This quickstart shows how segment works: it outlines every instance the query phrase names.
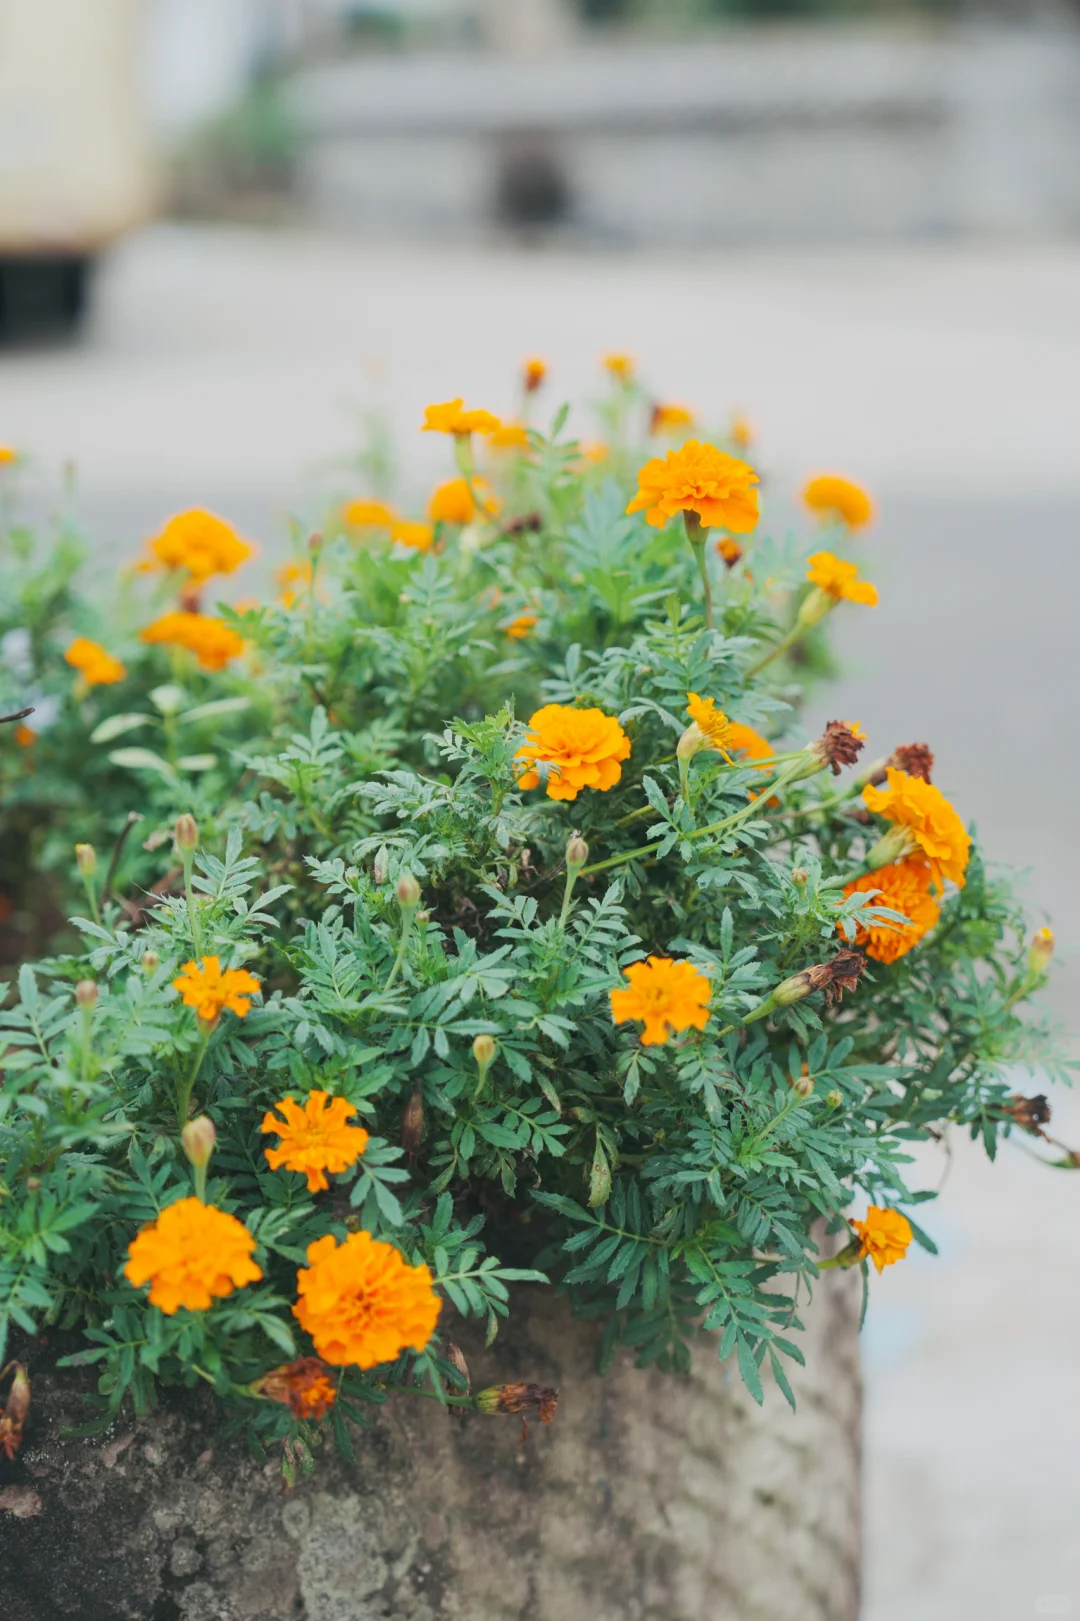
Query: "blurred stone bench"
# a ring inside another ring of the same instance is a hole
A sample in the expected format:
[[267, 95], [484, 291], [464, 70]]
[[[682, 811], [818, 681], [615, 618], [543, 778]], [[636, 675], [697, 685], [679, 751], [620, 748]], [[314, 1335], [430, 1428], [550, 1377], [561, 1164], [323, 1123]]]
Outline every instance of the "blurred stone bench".
[[926, 236], [979, 231], [1010, 234], [1072, 230], [1080, 224], [1080, 34], [985, 31], [885, 35], [823, 29], [716, 36], [692, 45], [585, 46], [570, 53], [536, 59], [463, 54], [369, 57], [310, 68], [295, 77], [288, 92], [303, 144], [299, 173], [303, 200], [314, 217], [375, 235], [475, 236], [499, 226], [546, 228], [597, 242], [690, 244]]

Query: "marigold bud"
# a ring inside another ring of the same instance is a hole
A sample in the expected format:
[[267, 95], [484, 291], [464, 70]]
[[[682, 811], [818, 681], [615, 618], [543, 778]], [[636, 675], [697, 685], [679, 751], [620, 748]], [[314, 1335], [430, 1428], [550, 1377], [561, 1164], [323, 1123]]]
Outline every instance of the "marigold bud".
[[1048, 927], [1042, 927], [1034, 935], [1030, 943], [1028, 957], [1028, 969], [1031, 974], [1041, 976], [1047, 972], [1052, 958], [1055, 946], [1054, 932]]
[[148, 974], [152, 973], [159, 965], [160, 959], [158, 952], [152, 949], [148, 949], [143, 952], [141, 959], [141, 965], [144, 971]]
[[565, 855], [567, 866], [571, 868], [581, 868], [587, 863], [589, 855], [589, 847], [579, 832], [574, 832], [567, 843]]
[[416, 878], [410, 874], [404, 874], [398, 879], [395, 889], [396, 898], [402, 910], [410, 911], [416, 908], [421, 896], [420, 886]]
[[96, 871], [97, 863], [96, 852], [93, 846], [87, 843], [80, 843], [75, 845], [75, 854], [78, 871], [85, 878], [93, 877]]
[[791, 1089], [798, 1098], [805, 1099], [811, 1096], [814, 1091], [814, 1082], [808, 1071], [808, 1067], [804, 1065], [802, 1074], [791, 1082]]
[[472, 1046], [473, 1055], [477, 1063], [482, 1069], [486, 1069], [495, 1058], [496, 1046], [491, 1034], [481, 1034], [475, 1036]]
[[89, 979], [79, 980], [75, 987], [75, 1001], [81, 1008], [89, 1010], [94, 1008], [98, 1000], [98, 988], [97, 983]]
[[307, 543], [307, 548], [311, 557], [318, 557], [321, 553], [324, 543], [324, 539], [321, 532], [316, 531], [309, 535]]
[[175, 826], [175, 839], [177, 847], [181, 852], [190, 853], [196, 849], [199, 841], [198, 828], [193, 816], [188, 813], [182, 813], [177, 819]]
[[792, 870], [790, 875], [792, 883], [800, 888], [808, 882], [809, 875], [808, 870], [800, 866], [796, 866]]
[[401, 1144], [408, 1158], [415, 1159], [419, 1152], [423, 1133], [424, 1119], [423, 1090], [418, 1082], [406, 1103], [402, 1118], [401, 1137]]
[[692, 722], [681, 735], [676, 750], [678, 760], [689, 760], [708, 745], [708, 739], [696, 722]]
[[31, 1393], [30, 1382], [25, 1369], [19, 1362], [11, 1363], [13, 1376], [4, 1409], [0, 1416], [0, 1451], [10, 1460], [14, 1459], [22, 1442], [23, 1428], [30, 1409]]
[[388, 869], [389, 853], [386, 846], [382, 845], [376, 853], [373, 862], [372, 874], [374, 882], [380, 886], [385, 883], [388, 875]]
[[819, 586], [814, 585], [802, 603], [797, 616], [797, 624], [803, 629], [810, 629], [817, 625], [832, 609], [838, 600]]
[[839, 1089], [833, 1088], [826, 1095], [825, 1101], [828, 1106], [833, 1109], [839, 1108], [843, 1102], [843, 1095]]
[[187, 1122], [181, 1130], [181, 1141], [184, 1152], [190, 1164], [194, 1167], [204, 1167], [209, 1164], [216, 1142], [216, 1132], [213, 1122], [204, 1114]]

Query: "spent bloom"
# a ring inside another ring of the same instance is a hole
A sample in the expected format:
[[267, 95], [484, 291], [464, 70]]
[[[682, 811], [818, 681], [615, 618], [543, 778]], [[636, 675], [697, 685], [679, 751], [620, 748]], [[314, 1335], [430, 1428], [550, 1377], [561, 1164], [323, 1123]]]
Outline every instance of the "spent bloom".
[[200, 965], [193, 960], [184, 964], [180, 974], [173, 982], [185, 1006], [195, 1009], [198, 1017], [210, 1025], [217, 1020], [223, 1010], [228, 1009], [242, 1019], [250, 1012], [250, 997], [258, 993], [261, 982], [247, 970], [221, 969], [218, 956], [202, 957]]
[[328, 1367], [320, 1358], [307, 1356], [275, 1368], [248, 1386], [253, 1394], [287, 1405], [295, 1417], [310, 1420], [322, 1418], [336, 1402], [337, 1390]]
[[553, 799], [572, 801], [586, 787], [606, 792], [621, 779], [621, 762], [631, 756], [630, 742], [618, 721], [598, 708], [579, 709], [550, 703], [533, 713], [529, 721], [525, 744], [517, 751], [516, 760], [526, 763], [518, 781], [522, 790], [536, 787], [541, 779], [536, 766], [542, 763], [548, 767], [546, 785], [547, 796]]
[[172, 612], [164, 615], [140, 632], [140, 639], [149, 644], [177, 645], [194, 654], [203, 667], [210, 670], [220, 670], [245, 650], [243, 640], [233, 628], [218, 618], [193, 612]]
[[279, 1135], [279, 1147], [265, 1149], [267, 1161], [273, 1170], [283, 1168], [306, 1175], [308, 1192], [328, 1189], [327, 1172], [339, 1173], [348, 1169], [364, 1151], [370, 1135], [363, 1127], [347, 1124], [358, 1110], [341, 1097], [331, 1099], [325, 1090], [313, 1089], [301, 1107], [288, 1095], [272, 1106], [282, 1118], [270, 1110], [263, 1116], [260, 1131]]
[[160, 533], [148, 545], [156, 563], [168, 568], [185, 568], [194, 584], [201, 584], [215, 574], [230, 574], [254, 554], [252, 546], [241, 538], [233, 526], [208, 510], [194, 508], [170, 517]]
[[88, 686], [107, 685], [113, 684], [123, 679], [127, 673], [125, 666], [109, 654], [97, 643], [84, 637], [77, 637], [69, 646], [64, 655], [65, 661], [80, 673]]
[[420, 552], [425, 552], [430, 549], [434, 539], [434, 531], [432, 525], [419, 521], [400, 520], [394, 523], [391, 529], [391, 537], [393, 541]]
[[863, 800], [869, 809], [895, 825], [896, 834], [888, 836], [888, 854], [892, 860], [920, 851], [929, 864], [933, 883], [940, 890], [944, 879], [963, 887], [972, 841], [955, 809], [936, 786], [889, 766], [885, 787], [867, 785], [863, 790]]
[[487, 436], [500, 427], [500, 421], [496, 416], [482, 409], [465, 410], [463, 399], [459, 397], [449, 402], [426, 406], [422, 431], [433, 431], [456, 435], [468, 435], [474, 432]]
[[433, 523], [442, 522], [458, 525], [470, 524], [478, 513], [477, 496], [485, 513], [493, 514], [499, 510], [500, 502], [483, 479], [473, 479], [471, 488], [468, 480], [463, 477], [445, 482], [437, 487], [430, 498], [428, 515]]
[[542, 385], [547, 375], [548, 365], [544, 358], [535, 355], [527, 358], [523, 364], [522, 371], [522, 381], [525, 392], [530, 393], [536, 392]]
[[296, 1279], [300, 1298], [292, 1309], [302, 1328], [311, 1336], [318, 1354], [329, 1363], [366, 1369], [394, 1360], [406, 1348], [422, 1352], [434, 1332], [441, 1306], [427, 1265], [411, 1266], [393, 1245], [375, 1239], [365, 1231], [357, 1231], [340, 1243], [328, 1234], [307, 1246], [307, 1268], [300, 1270]]
[[646, 961], [632, 964], [623, 971], [629, 985], [610, 991], [610, 1002], [613, 1021], [617, 1024], [633, 1020], [644, 1021], [641, 1045], [665, 1044], [671, 1034], [691, 1027], [702, 1031], [710, 1016], [708, 1005], [711, 992], [709, 980], [689, 962], [651, 955]]
[[380, 501], [362, 498], [350, 501], [343, 506], [341, 516], [346, 525], [355, 529], [374, 528], [391, 529], [398, 520], [397, 514], [390, 506]]
[[803, 499], [806, 506], [821, 517], [841, 522], [853, 529], [866, 525], [874, 517], [874, 507], [871, 497], [862, 487], [839, 476], [823, 475], [811, 479], [803, 489]]
[[880, 891], [873, 899], [873, 906], [888, 908], [904, 915], [908, 921], [902, 926], [883, 922], [862, 924], [856, 916], [857, 929], [855, 944], [865, 948], [868, 956], [885, 964], [893, 963], [913, 948], [936, 924], [940, 916], [940, 907], [931, 890], [931, 869], [922, 857], [912, 856], [867, 874], [847, 885], [844, 891], [845, 900], [853, 894]]
[[725, 535], [716, 542], [716, 549], [728, 569], [732, 569], [740, 561], [744, 554], [744, 547], [732, 537]]
[[868, 1209], [865, 1221], [852, 1220], [851, 1225], [860, 1240], [859, 1253], [861, 1258], [872, 1260], [878, 1272], [903, 1258], [914, 1237], [909, 1221], [900, 1211], [871, 1205]]
[[130, 1245], [124, 1275], [136, 1288], [150, 1281], [149, 1301], [170, 1316], [182, 1307], [192, 1310], [208, 1310], [214, 1297], [223, 1297], [263, 1276], [261, 1268], [251, 1259], [257, 1243], [240, 1220], [191, 1196], [165, 1208], [154, 1222], [143, 1228]]
[[630, 514], [644, 509], [649, 526], [661, 528], [679, 512], [694, 512], [703, 527], [722, 527], [737, 534], [752, 531], [758, 522], [758, 475], [745, 463], [710, 444], [691, 439], [662, 458], [653, 458], [638, 471], [639, 490], [626, 509]]
[[828, 551], [820, 551], [808, 557], [809, 566], [806, 578], [829, 597], [837, 601], [845, 600], [875, 607], [878, 602], [878, 592], [870, 582], [858, 580], [858, 566], [838, 558]]
[[691, 428], [694, 424], [693, 414], [687, 407], [671, 402], [658, 402], [652, 406], [649, 427], [650, 433], [655, 436], [685, 428]]

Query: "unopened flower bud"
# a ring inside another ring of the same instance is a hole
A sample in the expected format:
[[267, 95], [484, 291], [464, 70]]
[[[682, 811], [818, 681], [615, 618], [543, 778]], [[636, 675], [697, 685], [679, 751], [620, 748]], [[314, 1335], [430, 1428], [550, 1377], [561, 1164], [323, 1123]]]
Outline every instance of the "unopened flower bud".
[[1055, 938], [1052, 929], [1043, 926], [1034, 935], [1030, 943], [1028, 955], [1028, 969], [1031, 974], [1041, 976], [1047, 972], [1054, 952]]
[[373, 863], [372, 875], [375, 883], [381, 886], [385, 883], [388, 875], [388, 867], [389, 853], [386, 846], [382, 845], [376, 853]]
[[579, 833], [575, 832], [571, 835], [566, 847], [565, 857], [568, 868], [581, 868], [587, 863], [589, 855], [589, 847]]
[[141, 965], [143, 969], [147, 974], [152, 974], [159, 964], [160, 960], [158, 952], [152, 949], [146, 949], [141, 956]]
[[181, 1130], [181, 1141], [184, 1152], [190, 1164], [194, 1167], [206, 1167], [209, 1163], [216, 1143], [216, 1131], [212, 1121], [204, 1114], [187, 1122]]
[[791, 1082], [791, 1088], [795, 1095], [802, 1099], [810, 1098], [814, 1091], [814, 1082], [808, 1071], [808, 1067], [804, 1065], [802, 1073]]
[[474, 1039], [472, 1046], [473, 1055], [477, 1063], [482, 1069], [486, 1069], [494, 1059], [496, 1048], [494, 1040], [490, 1034], [478, 1034]]
[[901, 824], [894, 826], [875, 843], [867, 854], [866, 863], [868, 868], [875, 871], [900, 860], [913, 853], [918, 847], [908, 828]]
[[398, 879], [395, 889], [396, 898], [402, 910], [410, 911], [416, 908], [421, 896], [420, 886], [416, 878], [410, 874], [404, 874]]
[[801, 604], [797, 618], [798, 625], [804, 629], [814, 628], [831, 610], [839, 600], [815, 585]]
[[842, 1104], [843, 1100], [843, 1095], [839, 1089], [833, 1088], [826, 1095], [825, 1101], [828, 1106], [833, 1109], [839, 1108]]
[[415, 1159], [418, 1155], [422, 1139], [424, 1123], [423, 1089], [418, 1082], [406, 1103], [402, 1118], [401, 1139], [402, 1146], [408, 1158]]
[[89, 979], [79, 980], [75, 987], [75, 1000], [78, 1006], [85, 1009], [93, 1009], [96, 1005], [98, 998], [98, 988], [97, 983]]
[[681, 735], [676, 750], [678, 760], [690, 760], [702, 749], [708, 746], [708, 739], [696, 722], [692, 722]]
[[796, 866], [792, 870], [790, 875], [792, 883], [798, 887], [803, 887], [808, 881], [809, 875], [808, 870], [800, 866]]
[[75, 845], [75, 853], [78, 871], [85, 878], [93, 877], [96, 871], [97, 863], [96, 853], [94, 847], [87, 843], [80, 843]]
[[772, 992], [771, 1001], [774, 1006], [786, 1006], [794, 1004], [809, 994], [812, 988], [807, 971], [805, 970], [781, 982]]
[[430, 910], [422, 909], [416, 912], [415, 922], [419, 924], [425, 924], [429, 922], [431, 917]]
[[175, 826], [175, 839], [177, 847], [181, 852], [190, 853], [197, 848], [199, 840], [198, 829], [194, 817], [188, 813], [182, 813], [177, 819]]
[[321, 532], [314, 532], [308, 536], [307, 547], [309, 554], [313, 557], [318, 557], [323, 549], [324, 539]]

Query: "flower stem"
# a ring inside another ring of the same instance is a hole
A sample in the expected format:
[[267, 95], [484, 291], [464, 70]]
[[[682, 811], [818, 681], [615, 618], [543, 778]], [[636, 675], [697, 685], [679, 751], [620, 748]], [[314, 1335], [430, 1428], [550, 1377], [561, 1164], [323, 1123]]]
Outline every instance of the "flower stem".
[[705, 613], [705, 623], [707, 628], [711, 630], [714, 624], [712, 592], [706, 556], [706, 536], [697, 514], [686, 510], [683, 515], [686, 532], [694, 553], [702, 583]]
[[402, 915], [401, 932], [396, 956], [388, 977], [383, 988], [384, 993], [390, 990], [395, 983], [402, 968], [408, 943], [411, 933], [415, 912], [415, 908], [402, 908]]
[[192, 1068], [185, 1082], [182, 1083], [178, 1091], [178, 1119], [181, 1129], [186, 1124], [189, 1116], [191, 1095], [205, 1056], [213, 1026], [203, 1030]]
[[755, 663], [745, 673], [747, 680], [756, 675], [775, 659], [785, 653], [800, 640], [805, 633], [807, 627], [796, 623], [784, 638], [770, 649]]
[[195, 904], [192, 882], [193, 858], [194, 850], [182, 850], [181, 855], [183, 866], [186, 901], [194, 948], [195, 959], [201, 960], [202, 956], [201, 931]]

